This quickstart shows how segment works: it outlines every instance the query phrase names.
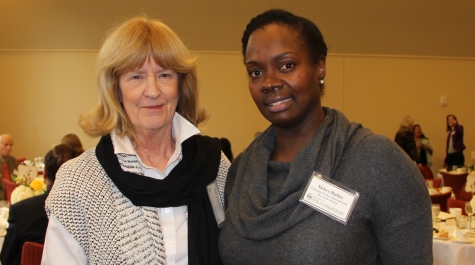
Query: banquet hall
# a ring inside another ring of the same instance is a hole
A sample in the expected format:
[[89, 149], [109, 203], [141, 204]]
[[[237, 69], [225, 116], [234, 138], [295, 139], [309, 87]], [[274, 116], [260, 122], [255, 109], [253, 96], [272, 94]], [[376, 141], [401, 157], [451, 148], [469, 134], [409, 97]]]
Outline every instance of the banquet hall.
[[242, 61], [240, 38], [249, 19], [268, 8], [282, 8], [310, 19], [320, 26], [328, 46], [326, 89], [322, 104], [343, 111], [350, 120], [358, 121], [374, 132], [393, 139], [402, 118], [410, 114], [424, 129], [425, 136], [429, 137], [433, 150], [431, 170], [435, 179], [444, 165], [447, 131], [444, 117], [454, 113], [465, 129], [465, 162], [467, 166], [475, 164], [475, 122], [474, 116], [475, 90], [472, 77], [475, 72], [475, 38], [474, 1], [414, 1], [404, 0], [389, 3], [371, 0], [356, 1], [254, 1], [181, 0], [177, 1], [145, 0], [125, 1], [104, 0], [98, 1], [26, 0], [22, 1], [2, 1], [0, 8], [0, 79], [2, 83], [0, 90], [0, 133], [9, 133], [15, 137], [15, 145], [12, 155], [29, 159], [44, 155], [63, 135], [73, 132], [81, 138], [85, 149], [93, 148], [100, 139], [88, 137], [76, 123], [80, 114], [89, 110], [98, 101], [95, 68], [96, 56], [104, 35], [111, 26], [129, 17], [142, 14], [160, 19], [176, 31], [197, 58], [201, 103], [211, 117], [200, 128], [203, 134], [230, 139], [234, 155], [241, 153], [253, 139], [256, 132], [263, 131], [269, 124], [260, 114], [249, 94], [245, 69]]

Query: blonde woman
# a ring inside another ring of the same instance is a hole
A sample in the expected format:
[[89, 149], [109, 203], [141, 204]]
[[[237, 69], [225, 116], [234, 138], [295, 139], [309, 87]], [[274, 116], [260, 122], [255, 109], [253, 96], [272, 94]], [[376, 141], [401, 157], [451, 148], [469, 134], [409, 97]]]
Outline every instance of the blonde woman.
[[413, 132], [414, 120], [411, 116], [405, 116], [402, 121], [400, 125], [400, 127], [395, 137], [395, 141], [406, 153], [413, 161], [417, 161], [417, 155], [416, 144], [415, 144]]
[[[220, 264], [217, 247], [218, 233], [220, 219], [215, 218], [210, 198], [218, 205], [222, 202], [222, 194], [229, 161], [221, 151], [219, 139], [202, 136], [196, 126], [205, 118], [198, 105], [198, 92], [195, 61], [182, 42], [172, 30], [160, 21], [139, 17], [123, 22], [108, 35], [98, 54], [98, 78], [100, 102], [94, 110], [80, 118], [80, 124], [88, 135], [102, 137], [95, 149], [86, 151], [79, 157], [65, 164], [58, 173], [56, 181], [46, 202], [46, 207], [50, 220], [46, 237], [43, 264]], [[207, 190], [209, 184], [213, 191], [216, 196], [208, 196]]]

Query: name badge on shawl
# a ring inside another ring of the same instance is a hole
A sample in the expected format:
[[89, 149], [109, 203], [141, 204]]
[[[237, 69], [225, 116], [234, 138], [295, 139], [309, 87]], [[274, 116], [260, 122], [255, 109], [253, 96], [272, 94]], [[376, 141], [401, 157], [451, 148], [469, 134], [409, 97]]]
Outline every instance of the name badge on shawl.
[[314, 171], [311, 176], [309, 181], [300, 199], [301, 202], [337, 221], [346, 225], [359, 197], [359, 193], [331, 179], [327, 178], [324, 179], [322, 174]]
[[220, 228], [225, 219], [224, 211], [224, 207], [221, 200], [216, 180], [207, 185], [207, 190], [210, 201], [213, 209], [214, 215], [218, 225]]

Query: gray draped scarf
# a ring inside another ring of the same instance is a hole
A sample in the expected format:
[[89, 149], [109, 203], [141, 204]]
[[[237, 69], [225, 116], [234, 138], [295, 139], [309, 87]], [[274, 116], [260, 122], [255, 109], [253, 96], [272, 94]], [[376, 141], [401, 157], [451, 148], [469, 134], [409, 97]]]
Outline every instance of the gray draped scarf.
[[268, 204], [268, 165], [270, 156], [275, 144], [275, 128], [271, 126], [251, 143], [241, 156], [238, 167], [233, 192], [229, 195], [228, 204], [229, 219], [240, 234], [245, 238], [253, 240], [265, 240], [278, 235], [310, 216], [316, 211], [305, 204], [298, 202], [313, 171], [317, 170], [331, 179], [343, 156], [345, 149], [372, 133], [369, 130], [362, 128], [361, 124], [351, 122], [340, 112], [334, 109], [324, 108], [326, 117], [306, 147], [299, 152], [291, 163], [287, 178], [279, 190], [273, 190], [273, 198], [279, 198], [277, 202]]

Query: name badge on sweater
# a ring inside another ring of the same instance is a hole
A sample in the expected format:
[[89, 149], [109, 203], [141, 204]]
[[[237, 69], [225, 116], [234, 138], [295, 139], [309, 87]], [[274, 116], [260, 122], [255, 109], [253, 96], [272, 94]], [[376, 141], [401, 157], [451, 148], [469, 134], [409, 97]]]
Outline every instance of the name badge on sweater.
[[322, 174], [314, 171], [300, 199], [300, 201], [333, 219], [346, 225], [359, 197], [359, 193], [329, 178], [324, 179]]
[[207, 186], [207, 190], [209, 197], [218, 226], [220, 228], [225, 219], [224, 211], [224, 207], [220, 198], [219, 192], [216, 180], [208, 185]]

